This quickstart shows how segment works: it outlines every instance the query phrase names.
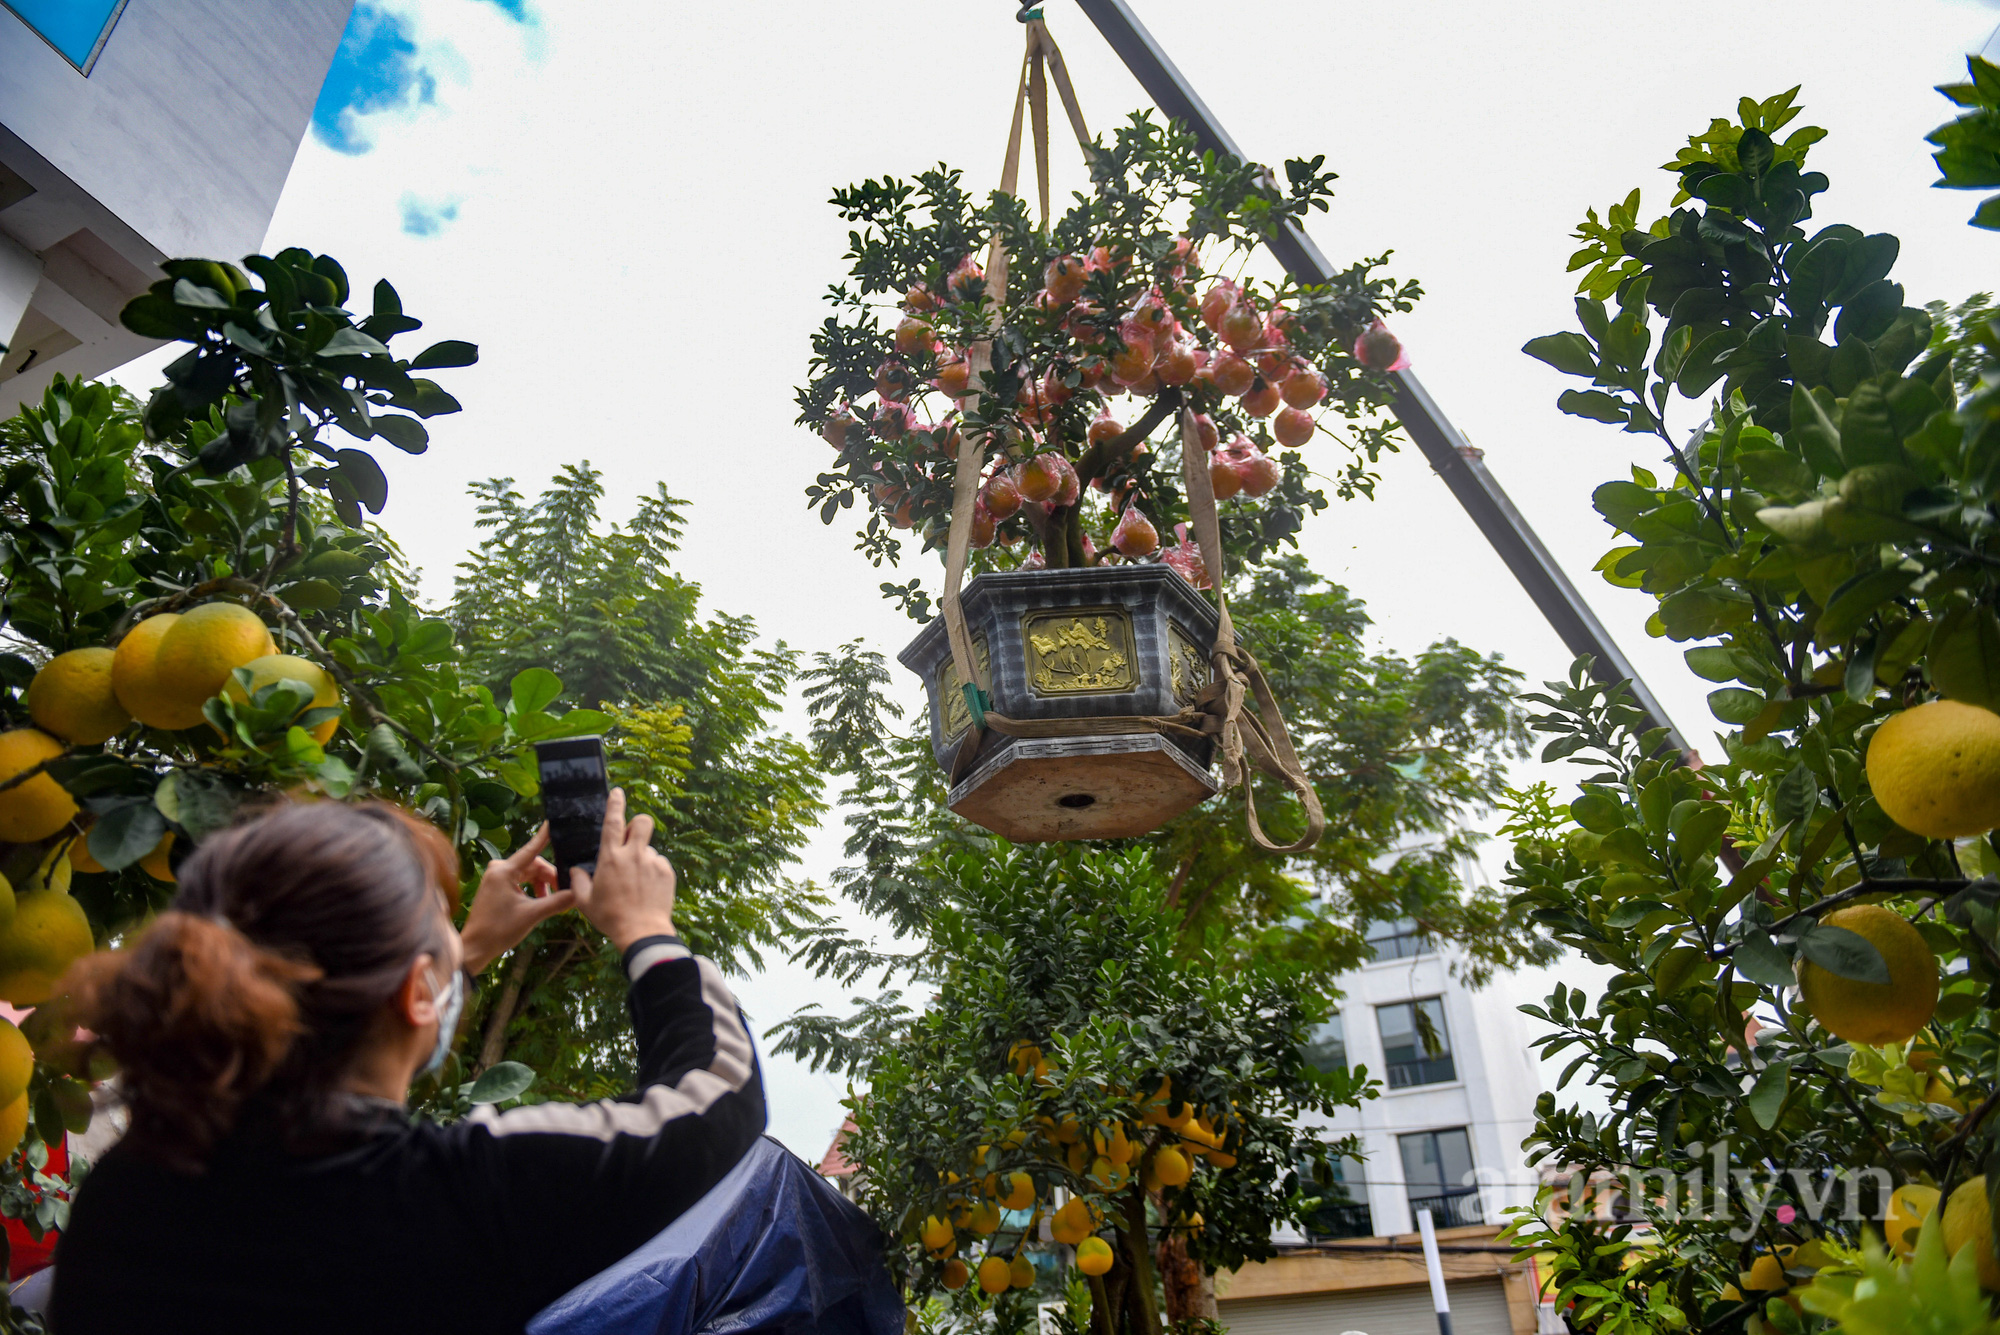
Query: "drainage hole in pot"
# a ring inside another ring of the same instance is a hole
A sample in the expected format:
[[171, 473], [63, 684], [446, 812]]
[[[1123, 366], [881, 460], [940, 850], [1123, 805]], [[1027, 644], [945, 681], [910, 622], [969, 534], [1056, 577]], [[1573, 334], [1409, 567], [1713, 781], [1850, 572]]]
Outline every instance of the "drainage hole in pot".
[[1071, 793], [1061, 797], [1056, 801], [1059, 806], [1070, 809], [1083, 809], [1095, 805], [1097, 800], [1094, 795], [1087, 793]]

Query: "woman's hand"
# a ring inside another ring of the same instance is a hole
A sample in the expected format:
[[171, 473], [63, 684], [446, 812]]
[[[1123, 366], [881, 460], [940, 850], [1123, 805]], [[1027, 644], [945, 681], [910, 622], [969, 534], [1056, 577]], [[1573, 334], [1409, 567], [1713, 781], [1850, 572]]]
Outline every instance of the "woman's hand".
[[584, 916], [622, 951], [644, 936], [677, 934], [671, 916], [675, 898], [676, 875], [669, 861], [649, 846], [655, 822], [643, 813], [626, 824], [624, 792], [616, 787], [609, 794], [595, 873], [570, 868], [571, 892]]
[[475, 975], [520, 943], [539, 922], [577, 905], [575, 890], [555, 890], [555, 868], [538, 855], [549, 843], [549, 828], [545, 823], [530, 840], [508, 857], [490, 862], [480, 881], [461, 934], [464, 967]]

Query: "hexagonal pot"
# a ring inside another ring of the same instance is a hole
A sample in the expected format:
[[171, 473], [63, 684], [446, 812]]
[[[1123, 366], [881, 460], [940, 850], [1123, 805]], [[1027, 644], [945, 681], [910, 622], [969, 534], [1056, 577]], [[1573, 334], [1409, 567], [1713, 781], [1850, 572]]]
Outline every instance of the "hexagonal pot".
[[[1212, 746], [1108, 721], [1127, 716], [1171, 716], [1187, 705], [1207, 686], [1218, 615], [1214, 606], [1170, 568], [1153, 564], [980, 574], [965, 587], [961, 603], [976, 656], [990, 673], [992, 710], [1014, 720], [1055, 722], [1055, 736], [1018, 738], [988, 731], [967, 774], [950, 789], [949, 808], [975, 823], [1016, 842], [1131, 837], [1150, 832], [1215, 793], [1219, 786], [1209, 773]], [[947, 771], [970, 722], [942, 619], [931, 622], [898, 659], [926, 681], [934, 755]]]

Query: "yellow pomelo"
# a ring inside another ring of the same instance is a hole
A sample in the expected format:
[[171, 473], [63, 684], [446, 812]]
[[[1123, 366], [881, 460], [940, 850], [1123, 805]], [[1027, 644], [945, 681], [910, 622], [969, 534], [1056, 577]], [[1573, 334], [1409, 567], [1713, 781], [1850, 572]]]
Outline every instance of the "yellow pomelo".
[[32, 720], [44, 730], [77, 745], [98, 745], [130, 725], [133, 717], [118, 700], [111, 680], [115, 651], [104, 647], [91, 647], [60, 653], [34, 675], [27, 692], [27, 703]]
[[1918, 1230], [1926, 1217], [1937, 1207], [1942, 1194], [1937, 1187], [1913, 1183], [1899, 1187], [1892, 1193], [1884, 1223], [1885, 1241], [1898, 1256], [1909, 1256], [1914, 1252]]
[[1119, 1165], [1129, 1164], [1133, 1154], [1133, 1149], [1122, 1125], [1114, 1125], [1108, 1133], [1101, 1129], [1093, 1133], [1093, 1142], [1098, 1154]]
[[1073, 1198], [1056, 1210], [1051, 1217], [1051, 1233], [1054, 1240], [1065, 1245], [1075, 1246], [1092, 1232], [1092, 1222], [1083, 1201], [1077, 1198]]
[[963, 1288], [968, 1281], [969, 1275], [968, 1268], [962, 1260], [954, 1258], [946, 1262], [941, 1271], [940, 1281], [944, 1288], [955, 1291]]
[[149, 875], [159, 881], [173, 883], [176, 879], [171, 867], [170, 856], [175, 837], [174, 832], [168, 831], [153, 850], [140, 859], [138, 865]]
[[1767, 1251], [1738, 1276], [1749, 1293], [1771, 1293], [1777, 1289], [1790, 1289], [1792, 1282], [1784, 1276], [1784, 1264]]
[[1113, 1254], [1109, 1245], [1103, 1238], [1088, 1237], [1076, 1245], [1076, 1261], [1078, 1269], [1088, 1276], [1101, 1276], [1112, 1268]]
[[1013, 1288], [1026, 1289], [1034, 1287], [1036, 1280], [1036, 1273], [1033, 1263], [1025, 1256], [1016, 1256], [1010, 1264], [1010, 1281]]
[[1874, 733], [1867, 751], [1866, 768], [1871, 790], [1883, 810], [1901, 827], [1931, 839], [1951, 839], [1983, 833], [2000, 824], [2000, 714], [1957, 701], [1939, 700], [1917, 706], [1891, 717]]
[[924, 1221], [920, 1231], [921, 1241], [926, 1250], [937, 1252], [942, 1251], [955, 1242], [954, 1230], [948, 1222], [935, 1216], [929, 1216]]
[[0, 999], [16, 1006], [34, 1006], [48, 999], [56, 982], [71, 963], [92, 951], [95, 944], [87, 916], [76, 900], [64, 892], [45, 890], [19, 896], [13, 922], [0, 937]]
[[980, 1289], [989, 1294], [996, 1294], [1007, 1291], [1012, 1285], [1011, 1267], [1007, 1259], [999, 1256], [989, 1256], [980, 1262], [977, 1272]]
[[249, 609], [230, 602], [206, 603], [187, 611], [161, 638], [154, 666], [154, 682], [163, 696], [192, 709], [198, 722], [202, 703], [222, 691], [234, 669], [275, 654], [275, 645], [266, 624]]
[[1992, 1221], [1984, 1174], [1959, 1185], [1947, 1200], [1941, 1222], [1944, 1245], [1953, 1257], [1967, 1245], [1976, 1246], [1975, 1258], [1978, 1277], [1983, 1289], [2000, 1292], [2000, 1262], [1993, 1250]]
[[1002, 1192], [998, 1202], [1008, 1210], [1019, 1210], [1026, 1209], [1033, 1205], [1035, 1197], [1033, 1178], [1027, 1173], [1017, 1171], [1006, 1176], [1002, 1182]]
[[[251, 688], [247, 693], [232, 673], [223, 687], [224, 693], [239, 703], [246, 702], [257, 690], [281, 680], [295, 680], [307, 685], [314, 692], [307, 708], [338, 707], [341, 701], [337, 683], [320, 665], [302, 657], [286, 654], [270, 654], [243, 665], [252, 676]], [[309, 734], [322, 746], [331, 739], [341, 722], [335, 717], [315, 726]]]
[[1185, 1184], [1191, 1176], [1192, 1166], [1187, 1158], [1176, 1148], [1169, 1146], [1158, 1151], [1152, 1161], [1153, 1171], [1158, 1180], [1165, 1186], [1179, 1186]]
[[0, 1109], [0, 1157], [11, 1156], [18, 1148], [25, 1135], [29, 1117], [29, 1099], [25, 1092]]
[[199, 700], [192, 708], [162, 691], [156, 672], [159, 649], [164, 636], [180, 621], [180, 613], [164, 613], [142, 620], [127, 633], [114, 650], [113, 685], [119, 703], [146, 726], [170, 730], [190, 727], [202, 721]]
[[999, 1229], [1001, 1220], [999, 1207], [990, 1202], [981, 1202], [973, 1207], [970, 1213], [969, 1222], [971, 1230], [982, 1235], [990, 1235]]
[[67, 854], [72, 869], [77, 872], [93, 874], [101, 874], [106, 870], [88, 850], [88, 826], [69, 843]]
[[1799, 967], [1800, 989], [1806, 1008], [1825, 1029], [1846, 1042], [1878, 1046], [1904, 1043], [1930, 1022], [1939, 994], [1938, 963], [1918, 931], [1899, 915], [1878, 905], [1855, 905], [1827, 914], [1822, 922], [1857, 933], [1876, 947], [1887, 966], [1890, 981], [1884, 985], [1843, 978], [1806, 959]]
[[0, 1102], [11, 1103], [26, 1092], [33, 1071], [34, 1057], [30, 1043], [17, 1026], [10, 1021], [0, 1018]]
[[[70, 796], [46, 771], [0, 793], [0, 840], [16, 843], [34, 842], [52, 836], [77, 816], [77, 808]], [[17, 729], [0, 734], [0, 783], [63, 753], [62, 742], [36, 729]]]

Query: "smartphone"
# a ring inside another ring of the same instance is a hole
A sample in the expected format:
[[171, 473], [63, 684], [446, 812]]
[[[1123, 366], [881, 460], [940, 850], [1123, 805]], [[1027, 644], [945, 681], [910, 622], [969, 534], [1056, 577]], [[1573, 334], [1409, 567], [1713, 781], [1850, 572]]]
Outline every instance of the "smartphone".
[[594, 873], [600, 843], [609, 789], [601, 736], [588, 736], [535, 743], [544, 812], [551, 834], [550, 850], [556, 870], [558, 888], [569, 888], [569, 870], [575, 866]]

